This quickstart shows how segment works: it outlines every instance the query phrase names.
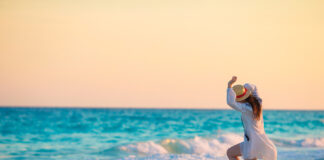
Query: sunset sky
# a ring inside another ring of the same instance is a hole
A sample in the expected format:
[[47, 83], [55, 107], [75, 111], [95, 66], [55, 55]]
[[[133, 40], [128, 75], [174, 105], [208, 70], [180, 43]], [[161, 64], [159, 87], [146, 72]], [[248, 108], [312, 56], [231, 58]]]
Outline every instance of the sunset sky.
[[324, 1], [316, 0], [284, 1], [233, 1], [155, 0], [79, 0], [0, 0], [0, 106], [28, 106], [113, 107], [170, 108], [229, 108], [226, 104], [226, 93], [227, 83], [232, 75], [237, 75], [239, 83], [250, 82], [256, 84], [264, 101], [263, 105], [265, 109], [324, 109]]

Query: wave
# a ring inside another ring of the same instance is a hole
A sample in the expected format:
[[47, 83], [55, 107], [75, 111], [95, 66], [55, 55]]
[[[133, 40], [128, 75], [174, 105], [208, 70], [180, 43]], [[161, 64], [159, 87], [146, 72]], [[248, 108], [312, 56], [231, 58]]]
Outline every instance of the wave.
[[135, 155], [144, 156], [150, 156], [149, 159], [210, 159], [226, 159], [226, 152], [229, 147], [243, 141], [243, 137], [236, 134], [230, 134], [226, 134], [222, 135], [212, 138], [204, 138], [197, 136], [191, 139], [184, 140], [180, 139], [165, 139], [161, 141], [157, 142], [150, 141], [146, 142], [141, 142], [139, 143], [126, 145], [118, 147], [121, 151], [127, 152], [129, 155], [127, 159], [131, 159], [138, 156]]
[[321, 138], [307, 138], [296, 140], [289, 140], [279, 139], [275, 139], [274, 142], [277, 146], [290, 147], [309, 147], [324, 148], [324, 137], [319, 137]]
[[303, 141], [297, 141], [299, 142], [301, 146], [308, 147], [324, 147], [324, 138], [307, 138], [305, 139], [301, 140]]
[[169, 153], [174, 154], [193, 154], [204, 155], [221, 156], [225, 155], [226, 151], [229, 147], [242, 141], [243, 141], [243, 137], [236, 134], [225, 134], [214, 138], [204, 138], [197, 136], [192, 139], [183, 140], [179, 139], [165, 139], [159, 142], [147, 141], [149, 142], [142, 142], [134, 144], [131, 144], [119, 147], [120, 150], [125, 151], [130, 153], [134, 153], [142, 155], [149, 154], [165, 154]]
[[[220, 159], [218, 160], [226, 159], [226, 152], [228, 148], [243, 141], [243, 137], [240, 135], [232, 133], [228, 133], [217, 136], [206, 138], [197, 136], [191, 139], [165, 139], [157, 142], [151, 141], [123, 145], [112, 149], [106, 150], [106, 154], [113, 153], [120, 153], [124, 158], [126, 154], [128, 157], [123, 159], [131, 159], [141, 157], [145, 157], [151, 159]], [[324, 148], [324, 138], [304, 138], [306, 139], [295, 140], [273, 139], [273, 141], [277, 147], [313, 147], [321, 149]]]

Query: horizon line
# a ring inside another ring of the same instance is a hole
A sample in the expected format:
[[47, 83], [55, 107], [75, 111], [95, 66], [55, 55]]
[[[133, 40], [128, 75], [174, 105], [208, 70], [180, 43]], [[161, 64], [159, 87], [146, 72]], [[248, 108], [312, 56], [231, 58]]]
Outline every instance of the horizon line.
[[[122, 106], [111, 107], [103, 106], [45, 106], [37, 105], [33, 106], [27, 105], [0, 105], [0, 108], [60, 108], [65, 109], [63, 108], [70, 109], [74, 109], [72, 108], [79, 109], [162, 109], [169, 110], [167, 109], [184, 110], [234, 110], [231, 108], [213, 108], [199, 107], [201, 108], [195, 107], [184, 107], [186, 108], [178, 107], [142, 107], [132, 106], [128, 107]], [[269, 108], [271, 109], [263, 109], [266, 110], [270, 110], [289, 111], [324, 111], [324, 109], [273, 109]]]

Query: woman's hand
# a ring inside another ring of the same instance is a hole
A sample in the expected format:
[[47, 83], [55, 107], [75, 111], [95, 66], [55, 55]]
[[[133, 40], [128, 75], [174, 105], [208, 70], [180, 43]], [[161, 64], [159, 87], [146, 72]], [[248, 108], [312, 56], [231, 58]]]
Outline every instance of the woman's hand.
[[234, 76], [232, 78], [228, 83], [228, 88], [231, 88], [232, 87], [232, 83], [233, 84], [236, 82], [237, 78], [238, 77]]

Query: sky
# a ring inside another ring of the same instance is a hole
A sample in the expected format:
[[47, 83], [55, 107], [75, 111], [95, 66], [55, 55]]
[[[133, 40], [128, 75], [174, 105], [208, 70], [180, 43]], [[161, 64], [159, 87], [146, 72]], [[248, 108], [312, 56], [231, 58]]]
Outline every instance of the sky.
[[268, 1], [169, 0], [90, 0], [30, 0], [0, 0], [0, 106], [104, 107], [177, 108], [190, 108], [229, 109], [226, 103], [226, 90], [228, 80], [235, 74], [238, 78], [238, 84], [251, 83], [257, 85], [265, 109], [323, 109], [324, 89], [323, 79], [324, 75], [324, 1], [317, 0], [283, 1], [276, 0]]

